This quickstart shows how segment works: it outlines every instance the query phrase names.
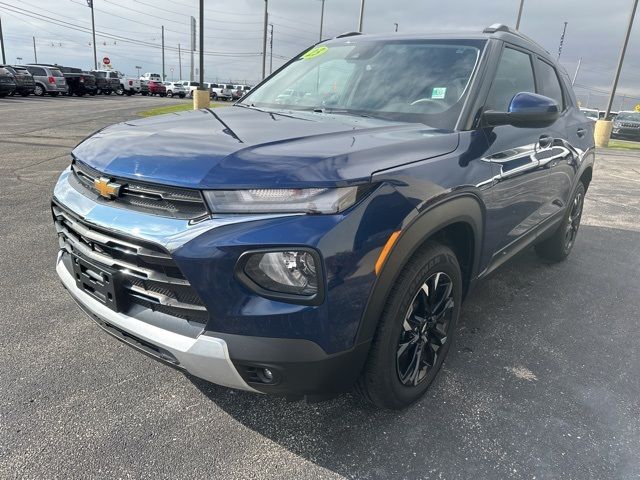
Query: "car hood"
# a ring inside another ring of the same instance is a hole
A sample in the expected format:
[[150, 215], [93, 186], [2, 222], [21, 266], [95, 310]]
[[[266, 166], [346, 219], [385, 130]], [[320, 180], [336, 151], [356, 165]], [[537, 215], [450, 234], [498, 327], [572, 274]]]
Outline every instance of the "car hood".
[[299, 112], [276, 113], [241, 107], [229, 107], [212, 110], [206, 109], [125, 122], [105, 128], [82, 142], [73, 151], [74, 158], [108, 175], [171, 185], [203, 189], [275, 187], [296, 188], [312, 185], [320, 187], [337, 186], [367, 182], [374, 172], [452, 152], [458, 146], [458, 133], [434, 129], [421, 124], [395, 122], [347, 115]]

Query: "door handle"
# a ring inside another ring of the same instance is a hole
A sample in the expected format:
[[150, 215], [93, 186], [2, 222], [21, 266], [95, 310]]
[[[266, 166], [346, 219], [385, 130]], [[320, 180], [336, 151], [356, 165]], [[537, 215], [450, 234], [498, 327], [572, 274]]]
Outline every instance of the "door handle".
[[538, 144], [539, 148], [544, 149], [550, 148], [553, 144], [554, 138], [548, 135], [541, 135], [539, 138]]
[[583, 138], [586, 132], [587, 131], [583, 128], [579, 128], [578, 127], [577, 132], [578, 137]]

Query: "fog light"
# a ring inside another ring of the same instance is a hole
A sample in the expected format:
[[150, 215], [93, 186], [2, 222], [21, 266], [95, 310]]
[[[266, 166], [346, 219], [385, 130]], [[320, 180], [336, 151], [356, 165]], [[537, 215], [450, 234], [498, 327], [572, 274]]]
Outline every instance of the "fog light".
[[262, 288], [269, 291], [304, 296], [312, 296], [318, 293], [319, 284], [318, 271], [318, 261], [317, 256], [307, 250], [289, 250], [285, 251], [278, 251], [250, 253], [246, 259], [243, 270], [246, 276]]
[[259, 376], [262, 381], [266, 383], [270, 383], [273, 382], [274, 378], [273, 372], [269, 369], [268, 368], [264, 368], [260, 370], [260, 372]]

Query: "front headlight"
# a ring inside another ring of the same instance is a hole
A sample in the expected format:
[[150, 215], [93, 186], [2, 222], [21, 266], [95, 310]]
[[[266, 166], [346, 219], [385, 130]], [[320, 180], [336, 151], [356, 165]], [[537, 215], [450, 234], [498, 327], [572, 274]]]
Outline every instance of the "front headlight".
[[342, 212], [354, 204], [358, 198], [359, 187], [342, 187], [338, 188], [279, 189], [218, 190], [205, 191], [204, 196], [213, 213], [317, 213], [330, 214]]

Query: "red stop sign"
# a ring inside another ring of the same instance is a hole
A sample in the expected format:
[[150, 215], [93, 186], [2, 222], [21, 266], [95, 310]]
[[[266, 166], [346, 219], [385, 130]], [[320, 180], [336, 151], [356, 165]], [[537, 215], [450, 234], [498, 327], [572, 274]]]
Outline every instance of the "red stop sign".
[[110, 60], [109, 57], [104, 57], [102, 61], [104, 63], [102, 64], [108, 65], [110, 64]]

